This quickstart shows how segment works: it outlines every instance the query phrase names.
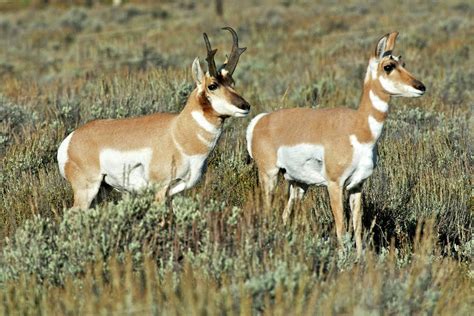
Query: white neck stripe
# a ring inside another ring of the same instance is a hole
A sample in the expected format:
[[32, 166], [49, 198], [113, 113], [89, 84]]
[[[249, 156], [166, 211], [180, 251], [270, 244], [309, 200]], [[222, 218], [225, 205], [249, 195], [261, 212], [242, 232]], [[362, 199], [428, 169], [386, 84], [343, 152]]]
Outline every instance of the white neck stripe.
[[374, 81], [377, 77], [377, 72], [378, 62], [376, 58], [371, 58], [369, 62], [369, 67], [368, 67], [371, 73], [371, 76]]
[[197, 136], [198, 138], [204, 145], [209, 146], [211, 145], [211, 142], [206, 139], [200, 134], [198, 132]]
[[198, 125], [208, 132], [211, 133], [215, 134], [216, 133], [219, 131], [219, 128], [218, 128], [207, 120], [204, 116], [202, 112], [196, 111], [192, 111], [191, 114], [193, 118], [197, 123]]
[[370, 116], [369, 115], [368, 120], [369, 126], [371, 133], [375, 140], [376, 140], [380, 137], [383, 127], [383, 122], [381, 122], [377, 121], [374, 117]]
[[381, 112], [385, 112], [384, 113], [388, 111], [388, 103], [384, 101], [380, 98], [371, 90], [369, 91], [369, 95], [370, 101], [371, 101], [374, 108]]

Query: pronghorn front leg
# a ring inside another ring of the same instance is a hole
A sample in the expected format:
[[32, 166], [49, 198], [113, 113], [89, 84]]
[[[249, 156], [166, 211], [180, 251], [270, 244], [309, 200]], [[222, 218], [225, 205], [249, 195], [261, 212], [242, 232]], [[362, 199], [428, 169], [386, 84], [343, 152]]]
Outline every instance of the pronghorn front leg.
[[[155, 202], [161, 203], [164, 202], [166, 207], [169, 211], [171, 217], [173, 213], [173, 205], [172, 203], [173, 195], [182, 191], [186, 188], [186, 184], [183, 180], [179, 180], [173, 184], [168, 184], [155, 193]], [[167, 222], [168, 222], [169, 218], [163, 218], [159, 225], [163, 228]]]
[[155, 201], [159, 203], [165, 201], [168, 195], [169, 187], [169, 185], [165, 185], [155, 193]]
[[175, 194], [179, 193], [187, 188], [186, 182], [182, 180], [179, 180], [173, 184], [169, 184], [165, 186], [156, 192], [155, 197], [155, 201], [160, 202], [171, 197]]
[[357, 254], [359, 258], [362, 253], [362, 235], [361, 237], [362, 229], [362, 212], [363, 214], [362, 205], [362, 194], [360, 189], [350, 192], [350, 206], [352, 214], [355, 242], [356, 242]]
[[336, 231], [337, 237], [340, 244], [342, 247], [343, 243], [342, 237], [345, 232], [345, 227], [343, 207], [343, 190], [341, 186], [336, 182], [329, 182], [328, 189], [330, 197], [330, 201], [331, 207], [335, 221]]

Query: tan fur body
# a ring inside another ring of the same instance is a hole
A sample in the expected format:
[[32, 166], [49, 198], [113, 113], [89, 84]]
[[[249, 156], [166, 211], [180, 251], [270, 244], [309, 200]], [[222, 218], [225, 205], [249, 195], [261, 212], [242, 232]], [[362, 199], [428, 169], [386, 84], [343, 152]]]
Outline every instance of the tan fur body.
[[289, 200], [283, 214], [284, 223], [289, 218], [294, 202], [302, 198], [309, 185], [324, 185], [328, 187], [331, 200], [331, 207], [335, 219], [337, 236], [341, 242], [345, 228], [343, 214], [342, 193], [344, 188], [351, 190], [350, 203], [353, 214], [357, 248], [359, 255], [361, 251], [361, 197], [360, 190], [365, 179], [371, 175], [376, 163], [376, 143], [381, 134], [384, 122], [388, 113], [388, 102], [391, 96], [405, 96], [410, 97], [421, 96], [426, 88], [408, 72], [404, 68], [398, 57], [393, 57], [391, 53], [398, 33], [390, 33], [381, 39], [370, 61], [364, 82], [364, 86], [359, 108], [354, 110], [348, 108], [314, 109], [298, 108], [278, 110], [272, 113], [259, 115], [252, 120], [247, 131], [248, 150], [259, 169], [259, 179], [265, 193], [267, 207], [271, 205], [273, 191], [276, 184], [278, 172], [283, 171], [285, 177], [289, 182]]
[[[84, 125], [75, 131], [69, 145], [68, 152], [69, 159], [65, 166], [65, 175], [68, 180], [74, 177], [95, 178], [107, 175], [99, 175], [101, 169], [99, 160], [100, 152], [105, 149], [111, 149], [123, 152], [148, 148], [152, 149], [152, 154], [148, 178], [150, 182], [159, 183], [166, 183], [186, 172], [184, 154], [190, 156], [208, 154], [213, 148], [196, 137], [198, 133], [211, 143], [221, 133], [213, 135], [200, 127], [196, 121], [189, 115], [189, 111], [201, 111], [200, 107], [195, 103], [195, 91], [190, 99], [194, 102], [189, 102], [181, 114], [158, 113], [143, 117], [114, 120], [96, 120]], [[220, 130], [222, 119], [207, 114], [207, 119], [215, 125]]]
[[232, 77], [223, 71], [216, 78], [202, 72], [197, 58], [193, 64], [193, 72], [197, 87], [191, 94], [184, 108], [179, 114], [159, 113], [136, 118], [100, 120], [93, 121], [84, 125], [73, 132], [63, 141], [58, 150], [58, 162], [61, 173], [71, 184], [74, 192], [74, 207], [87, 208], [95, 197], [103, 181], [115, 188], [128, 191], [140, 190], [152, 184], [157, 184], [163, 187], [157, 194], [158, 201], [194, 186], [205, 172], [207, 158], [215, 146], [221, 134], [223, 121], [229, 116], [243, 117], [249, 112], [250, 106], [234, 89]]

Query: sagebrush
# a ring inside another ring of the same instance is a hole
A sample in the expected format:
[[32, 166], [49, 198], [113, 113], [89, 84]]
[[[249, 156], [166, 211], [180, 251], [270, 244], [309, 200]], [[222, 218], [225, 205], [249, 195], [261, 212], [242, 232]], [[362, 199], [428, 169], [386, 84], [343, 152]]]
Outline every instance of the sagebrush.
[[[399, 3], [384, 1], [367, 4], [354, 0], [343, 4], [326, 1], [255, 1], [224, 2], [224, 17], [216, 16], [213, 2], [167, 1], [156, 3], [134, 0], [114, 8], [106, 1], [51, 2], [47, 5], [26, 1], [0, 6], [0, 155], [1, 159], [0, 192], [1, 243], [0, 270], [0, 314], [95, 314], [99, 313], [220, 314], [473, 314], [472, 265], [474, 242], [472, 231], [472, 155], [471, 135], [474, 75], [472, 54], [473, 4], [454, 0], [435, 3]], [[287, 107], [314, 107], [357, 106], [372, 44], [383, 34], [396, 30], [401, 33], [396, 47], [411, 69], [427, 86], [427, 95], [417, 100], [394, 99], [380, 144], [378, 166], [364, 186], [364, 258], [357, 260], [349, 231], [343, 248], [337, 247], [327, 192], [313, 187], [286, 227], [280, 218], [286, 199], [286, 188], [281, 181], [273, 211], [263, 211], [255, 166], [247, 161], [244, 132], [250, 118], [261, 112]], [[57, 147], [66, 134], [92, 119], [138, 116], [161, 111], [179, 112], [193, 87], [190, 70], [193, 58], [206, 56], [201, 32], [209, 33], [222, 63], [229, 39], [218, 27], [232, 25], [239, 34], [241, 46], [248, 46], [234, 75], [239, 91], [253, 107], [249, 119], [227, 121], [224, 133], [209, 162], [208, 171], [198, 186], [174, 198], [173, 207], [154, 203], [152, 191], [139, 194], [104, 194], [86, 211], [72, 210], [72, 190], [59, 174], [55, 160]]]

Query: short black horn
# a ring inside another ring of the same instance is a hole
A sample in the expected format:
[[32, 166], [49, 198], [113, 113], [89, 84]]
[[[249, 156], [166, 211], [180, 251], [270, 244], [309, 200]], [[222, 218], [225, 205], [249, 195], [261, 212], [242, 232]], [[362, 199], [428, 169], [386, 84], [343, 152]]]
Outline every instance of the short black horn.
[[224, 68], [231, 75], [232, 75], [236, 67], [239, 60], [240, 56], [246, 49], [246, 47], [242, 47], [242, 48], [238, 47], [238, 37], [236, 31], [230, 27], [225, 27], [221, 29], [228, 30], [232, 35], [233, 39], [233, 43], [230, 55], [229, 56], [228, 60]]
[[217, 78], [217, 70], [215, 62], [214, 57], [217, 51], [217, 49], [212, 50], [208, 37], [206, 33], [203, 33], [204, 40], [206, 45], [207, 53], [206, 62], [207, 60], [209, 74], [214, 77]]

